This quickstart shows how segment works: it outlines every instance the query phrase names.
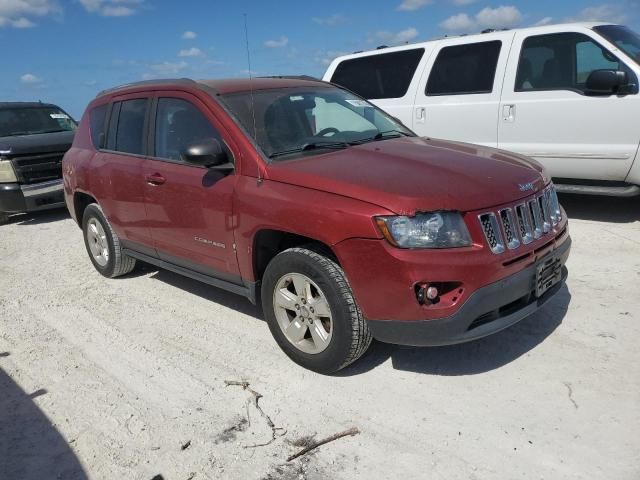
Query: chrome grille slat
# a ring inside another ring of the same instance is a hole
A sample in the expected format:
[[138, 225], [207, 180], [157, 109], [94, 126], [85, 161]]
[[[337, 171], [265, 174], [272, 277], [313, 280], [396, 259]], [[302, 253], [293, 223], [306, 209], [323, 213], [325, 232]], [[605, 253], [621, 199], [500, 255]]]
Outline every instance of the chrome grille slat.
[[520, 228], [520, 233], [522, 240], [523, 244], [530, 244], [533, 240], [533, 230], [531, 222], [530, 214], [525, 204], [521, 204], [516, 206], [516, 214]]
[[506, 249], [513, 250], [530, 243], [552, 232], [562, 219], [562, 212], [555, 189], [552, 184], [534, 196], [527, 198], [521, 203], [494, 211], [482, 213], [478, 217], [486, 240], [492, 252], [496, 254], [503, 253]]
[[492, 212], [478, 216], [479, 217], [485, 236], [492, 252], [497, 254], [504, 252], [505, 248], [500, 227], [497, 220], [496, 215]]
[[501, 209], [499, 213], [508, 249], [513, 249], [520, 247], [520, 241], [518, 233], [511, 208]]
[[546, 192], [545, 192], [537, 198], [540, 207], [542, 222], [543, 233], [548, 233], [551, 229], [551, 224], [550, 213], [548, 204], [546, 200]]
[[542, 225], [542, 221], [540, 209], [539, 204], [536, 198], [532, 199], [527, 202], [531, 216], [532, 220], [533, 232], [534, 238], [537, 239], [541, 237], [543, 232]]

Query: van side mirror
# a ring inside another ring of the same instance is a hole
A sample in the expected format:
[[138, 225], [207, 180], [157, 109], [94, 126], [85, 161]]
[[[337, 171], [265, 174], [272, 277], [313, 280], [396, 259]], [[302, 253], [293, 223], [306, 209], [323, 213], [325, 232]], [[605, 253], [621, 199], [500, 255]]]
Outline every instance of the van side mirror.
[[586, 93], [592, 95], [609, 95], [619, 93], [627, 93], [624, 88], [628, 86], [628, 75], [626, 72], [617, 70], [593, 70], [587, 79], [585, 86]]
[[196, 165], [207, 167], [217, 167], [229, 163], [229, 159], [227, 154], [220, 142], [216, 139], [206, 139], [190, 145], [186, 147], [182, 154], [182, 158], [189, 163]]

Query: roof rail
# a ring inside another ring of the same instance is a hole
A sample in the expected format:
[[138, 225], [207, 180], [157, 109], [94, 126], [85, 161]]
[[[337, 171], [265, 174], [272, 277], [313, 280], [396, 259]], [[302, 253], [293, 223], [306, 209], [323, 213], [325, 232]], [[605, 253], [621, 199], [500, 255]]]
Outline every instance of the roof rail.
[[275, 75], [271, 76], [260, 76], [255, 78], [263, 78], [284, 79], [304, 80], [315, 81], [319, 81], [321, 80], [317, 78], [312, 76], [306, 75]]
[[96, 98], [104, 95], [112, 93], [129, 88], [133, 87], [144, 86], [156, 85], [173, 84], [189, 84], [191, 85], [197, 83], [193, 80], [188, 78], [179, 78], [177, 79], [164, 79], [148, 80], [130, 83], [121, 85], [111, 88], [100, 91], [96, 96]]

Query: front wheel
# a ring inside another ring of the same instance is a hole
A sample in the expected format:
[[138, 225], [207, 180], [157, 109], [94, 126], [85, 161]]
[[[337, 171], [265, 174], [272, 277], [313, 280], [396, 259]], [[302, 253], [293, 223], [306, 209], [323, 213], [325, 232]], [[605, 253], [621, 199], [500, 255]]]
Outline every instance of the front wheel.
[[327, 256], [307, 248], [291, 248], [280, 253], [269, 263], [262, 281], [262, 304], [265, 316], [272, 334], [281, 348], [293, 361], [306, 368], [321, 373], [330, 373], [340, 370], [356, 360], [365, 353], [372, 340], [367, 324], [356, 302], [344, 272], [336, 262]]

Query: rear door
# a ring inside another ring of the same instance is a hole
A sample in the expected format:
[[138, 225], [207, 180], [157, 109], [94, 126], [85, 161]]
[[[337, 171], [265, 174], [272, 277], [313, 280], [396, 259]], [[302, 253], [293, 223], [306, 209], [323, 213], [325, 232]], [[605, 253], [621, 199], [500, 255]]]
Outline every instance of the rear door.
[[511, 31], [488, 34], [486, 39], [474, 41], [463, 38], [438, 43], [428, 63], [417, 89], [412, 118], [413, 130], [420, 135], [462, 141], [495, 147], [498, 140], [498, 114], [501, 90], [510, 47], [514, 35]]
[[623, 95], [591, 96], [586, 94], [585, 82], [591, 72], [600, 69], [627, 70], [631, 83], [638, 84], [637, 74], [613, 53], [602, 45], [593, 32], [586, 30], [581, 32], [561, 31], [535, 35], [519, 32], [515, 38], [503, 92], [499, 133], [499, 147], [531, 156], [545, 165], [553, 177], [624, 181], [634, 159], [640, 138], [640, 129], [632, 120], [640, 109], [640, 97], [637, 92]]
[[154, 255], [145, 208], [145, 184], [143, 168], [146, 161], [144, 135], [148, 119], [150, 100], [145, 94], [133, 94], [116, 98], [111, 106], [108, 123], [107, 139], [101, 138], [98, 152], [92, 161], [92, 189], [97, 197], [100, 205], [112, 225], [123, 241], [135, 243], [134, 248], [148, 254]]
[[208, 275], [239, 283], [240, 277], [236, 258], [233, 231], [232, 196], [237, 176], [233, 172], [227, 173], [189, 164], [183, 160], [181, 155], [188, 146], [208, 138], [216, 138], [227, 148], [231, 160], [237, 152], [206, 105], [194, 96], [183, 92], [160, 92], [154, 101], [149, 143], [150, 159], [145, 169], [147, 206], [150, 229], [154, 244], [160, 258], [171, 263]]

